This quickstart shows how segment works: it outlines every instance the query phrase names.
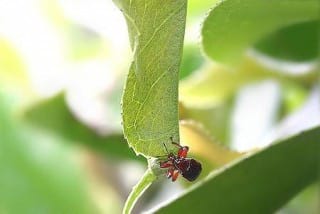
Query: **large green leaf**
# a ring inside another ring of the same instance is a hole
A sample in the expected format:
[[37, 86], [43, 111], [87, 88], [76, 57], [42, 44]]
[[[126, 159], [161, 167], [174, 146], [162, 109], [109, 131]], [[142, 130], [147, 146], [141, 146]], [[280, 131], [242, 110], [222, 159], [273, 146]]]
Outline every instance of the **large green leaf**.
[[155, 156], [164, 155], [167, 153], [162, 143], [167, 143], [169, 150], [177, 149], [169, 143], [171, 136], [175, 141], [179, 141], [178, 106], [178, 92], [179, 66], [181, 58], [185, 25], [187, 2], [186, 0], [142, 0], [138, 1], [120, 0], [115, 0], [119, 7], [123, 12], [126, 19], [132, 48], [134, 52], [134, 56], [126, 83], [122, 103], [123, 124], [125, 136], [129, 144], [137, 154], [141, 154], [145, 156]]
[[[318, 0], [260, 0], [224, 0], [214, 8], [204, 22], [202, 32], [202, 44], [207, 55], [213, 59], [225, 63], [233, 63], [238, 61], [245, 50], [259, 40], [279, 29], [290, 25], [307, 21], [311, 21], [319, 18], [320, 14], [319, 12], [320, 4]], [[304, 41], [300, 41], [299, 42], [304, 43]]]
[[132, 159], [139, 159], [132, 151], [128, 150], [127, 144], [126, 144], [122, 134], [114, 134], [106, 136], [101, 136], [80, 122], [70, 111], [64, 99], [63, 93], [52, 98], [40, 102], [31, 107], [24, 112], [24, 118], [26, 121], [44, 129], [48, 130], [52, 133], [64, 138], [69, 141], [74, 143], [83, 144], [89, 148], [92, 149], [109, 157], [116, 157]]
[[214, 172], [201, 182], [196, 185], [179, 198], [166, 205], [158, 209], [157, 213], [184, 213], [207, 213], [209, 209], [211, 213], [217, 213], [221, 214], [232, 213], [245, 213], [250, 214], [261, 213], [272, 213], [281, 207], [291, 198], [305, 187], [315, 181], [319, 173], [320, 139], [320, 128], [318, 127], [304, 132], [298, 135], [274, 144], [267, 148], [226, 166], [222, 169]]

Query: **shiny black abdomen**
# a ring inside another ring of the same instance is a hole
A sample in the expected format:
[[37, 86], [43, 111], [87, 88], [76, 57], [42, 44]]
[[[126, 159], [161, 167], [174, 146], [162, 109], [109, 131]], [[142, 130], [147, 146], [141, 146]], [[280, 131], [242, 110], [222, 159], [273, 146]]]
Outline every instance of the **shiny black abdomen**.
[[179, 170], [183, 177], [190, 181], [193, 181], [198, 177], [202, 170], [202, 167], [200, 163], [193, 159], [186, 158], [184, 159], [176, 160], [175, 163], [176, 166]]

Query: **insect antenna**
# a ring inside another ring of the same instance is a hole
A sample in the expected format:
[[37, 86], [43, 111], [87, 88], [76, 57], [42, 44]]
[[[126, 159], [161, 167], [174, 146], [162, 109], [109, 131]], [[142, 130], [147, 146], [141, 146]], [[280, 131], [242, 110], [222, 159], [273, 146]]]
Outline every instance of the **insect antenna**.
[[167, 153], [167, 155], [154, 156], [156, 157], [154, 158], [161, 158], [168, 157], [166, 156], [170, 153], [169, 152], [164, 142], [163, 144]]
[[167, 153], [168, 155], [169, 153], [169, 152], [165, 143], [163, 143], [164, 146]]

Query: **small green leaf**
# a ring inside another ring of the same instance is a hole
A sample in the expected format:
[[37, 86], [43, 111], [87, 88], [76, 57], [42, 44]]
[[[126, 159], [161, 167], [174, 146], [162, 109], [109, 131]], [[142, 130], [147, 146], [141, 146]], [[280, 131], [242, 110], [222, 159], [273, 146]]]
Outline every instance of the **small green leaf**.
[[217, 61], [224, 63], [234, 63], [241, 59], [244, 51], [256, 42], [275, 31], [284, 27], [294, 24], [318, 19], [320, 15], [319, 11], [320, 5], [318, 0], [233, 0], [224, 0], [214, 8], [204, 22], [202, 32], [202, 43], [205, 51], [208, 56]]
[[319, 167], [320, 143], [320, 127], [303, 132], [303, 133], [274, 144], [263, 150], [244, 157], [240, 160], [226, 166], [220, 170], [213, 172], [204, 180], [188, 190], [184, 195], [168, 204], [164, 205], [156, 211], [159, 213], [178, 213], [183, 210], [184, 213], [207, 213], [208, 209], [213, 213], [219, 213], [223, 214], [230, 213], [246, 213], [250, 214], [259, 213], [273, 213], [282, 206], [297, 193], [317, 179]]
[[182, 52], [185, 25], [187, 2], [186, 0], [142, 0], [138, 1], [118, 0], [116, 2], [123, 12], [126, 19], [132, 48], [134, 52], [134, 56], [126, 83], [122, 103], [123, 124], [125, 137], [127, 138], [129, 144], [137, 154], [141, 154], [145, 156], [159, 156], [167, 154], [162, 143], [168, 143], [167, 147], [171, 150], [175, 150], [174, 146], [169, 143], [171, 138], [178, 142], [179, 138], [178, 109], [178, 90], [179, 68]]

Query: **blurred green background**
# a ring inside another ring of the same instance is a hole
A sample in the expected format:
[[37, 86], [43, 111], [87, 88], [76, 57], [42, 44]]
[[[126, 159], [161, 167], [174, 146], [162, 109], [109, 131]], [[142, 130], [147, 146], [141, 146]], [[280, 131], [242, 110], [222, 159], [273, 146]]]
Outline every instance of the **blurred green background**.
[[[0, 1], [0, 213], [120, 213], [127, 195], [146, 169], [146, 161], [136, 156], [128, 147], [122, 135], [120, 107], [121, 93], [132, 55], [130, 51], [126, 25], [121, 13], [110, 0], [74, 1], [50, 0]], [[180, 119], [199, 125], [202, 135], [208, 135], [226, 148], [235, 151], [230, 159], [214, 160], [203, 151], [207, 148], [195, 143], [194, 155], [199, 156], [207, 170], [203, 176], [211, 170], [237, 156], [236, 152], [244, 152], [265, 147], [272, 141], [320, 124], [319, 58], [319, 21], [301, 23], [283, 28], [254, 43], [236, 69], [209, 60], [202, 51], [200, 43], [201, 24], [209, 9], [215, 4], [215, 0], [189, 0], [185, 44], [180, 74]], [[146, 193], [133, 212], [139, 213], [181, 193], [187, 185], [182, 182], [171, 183], [166, 180], [160, 180]], [[279, 213], [319, 213], [319, 200], [318, 185], [314, 183], [285, 206]], [[217, 150], [223, 154], [227, 151]]]

